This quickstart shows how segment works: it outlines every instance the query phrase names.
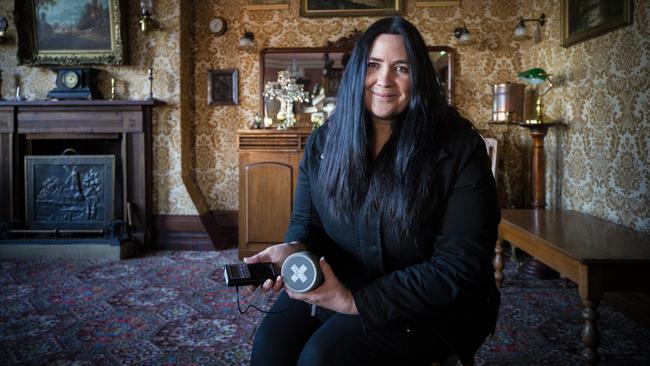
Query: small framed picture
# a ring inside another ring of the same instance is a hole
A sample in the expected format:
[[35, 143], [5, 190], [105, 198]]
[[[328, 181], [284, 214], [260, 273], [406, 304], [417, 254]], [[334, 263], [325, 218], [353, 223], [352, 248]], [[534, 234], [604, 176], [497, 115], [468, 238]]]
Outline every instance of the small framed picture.
[[238, 105], [238, 70], [234, 69], [228, 69], [226, 70], [210, 70], [208, 74], [208, 104], [216, 106], [221, 105]]
[[246, 0], [246, 4], [245, 8], [248, 10], [277, 10], [288, 9], [288, 0]]
[[633, 0], [603, 0], [599, 1], [591, 0], [562, 0], [562, 47], [567, 47], [607, 33], [621, 27], [632, 24], [632, 17], [633, 13], [632, 4]]
[[427, 0], [425, 1], [416, 1], [415, 3], [416, 7], [433, 7], [454, 6], [459, 6], [460, 4], [460, 0], [452, 1], [454, 0]]

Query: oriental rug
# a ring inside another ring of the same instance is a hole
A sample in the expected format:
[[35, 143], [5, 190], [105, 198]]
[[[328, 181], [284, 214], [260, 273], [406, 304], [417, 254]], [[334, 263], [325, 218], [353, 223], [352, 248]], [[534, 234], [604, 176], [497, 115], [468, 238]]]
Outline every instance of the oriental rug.
[[[236, 249], [219, 252], [157, 252], [144, 257], [118, 261], [68, 260], [0, 260], [0, 365], [248, 365], [255, 330], [263, 315], [252, 308], [245, 316], [238, 313], [234, 288], [224, 287], [222, 265], [236, 261]], [[582, 309], [575, 285], [564, 288], [562, 280], [552, 281], [531, 280], [518, 274], [511, 264], [506, 269], [506, 280], [502, 288], [502, 305], [496, 332], [485, 343], [476, 356], [476, 365], [575, 365], [580, 363], [581, 342], [579, 336], [582, 325], [580, 314]], [[604, 303], [600, 308], [601, 347], [602, 365], [650, 365], [650, 332]], [[275, 299], [270, 295], [240, 290], [242, 305], [254, 304], [267, 309]]]

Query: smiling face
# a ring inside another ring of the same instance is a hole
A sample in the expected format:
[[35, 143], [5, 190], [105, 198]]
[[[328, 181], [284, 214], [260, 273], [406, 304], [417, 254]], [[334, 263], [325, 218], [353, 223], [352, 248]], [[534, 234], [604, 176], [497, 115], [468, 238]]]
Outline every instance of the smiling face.
[[366, 109], [370, 114], [373, 123], [389, 123], [395, 120], [399, 114], [405, 110], [410, 100], [411, 92], [411, 83], [409, 71], [409, 62], [402, 35], [381, 34], [374, 40], [369, 53], [364, 89], [364, 102]]

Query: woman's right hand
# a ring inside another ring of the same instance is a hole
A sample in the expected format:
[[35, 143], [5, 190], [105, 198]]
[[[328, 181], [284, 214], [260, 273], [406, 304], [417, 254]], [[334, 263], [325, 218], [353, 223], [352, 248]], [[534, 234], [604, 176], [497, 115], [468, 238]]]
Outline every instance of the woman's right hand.
[[[294, 242], [290, 244], [286, 243], [277, 244], [269, 247], [254, 256], [244, 258], [244, 262], [249, 264], [269, 262], [273, 264], [279, 272], [286, 258], [290, 255], [299, 251], [307, 250], [303, 243]], [[271, 290], [278, 293], [283, 287], [283, 281], [281, 276], [278, 276], [274, 281], [270, 279], [264, 282], [260, 287], [263, 292]], [[249, 286], [249, 290], [253, 291], [258, 287], [253, 285], [254, 286]]]

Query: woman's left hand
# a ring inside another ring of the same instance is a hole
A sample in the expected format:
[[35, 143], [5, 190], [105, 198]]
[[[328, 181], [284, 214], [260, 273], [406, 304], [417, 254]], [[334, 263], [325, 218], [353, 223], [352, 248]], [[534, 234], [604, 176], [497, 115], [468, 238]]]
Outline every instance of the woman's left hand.
[[321, 257], [320, 264], [324, 280], [320, 287], [305, 293], [297, 293], [284, 288], [289, 297], [335, 311], [339, 313], [350, 315], [359, 315], [351, 292], [337, 278], [329, 264]]

